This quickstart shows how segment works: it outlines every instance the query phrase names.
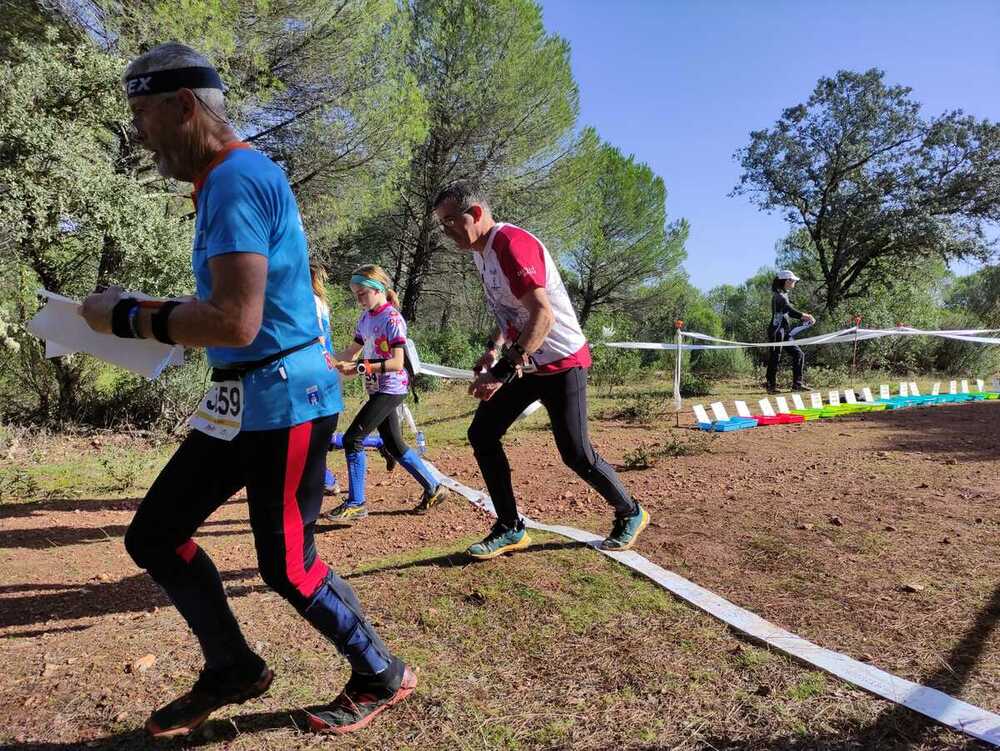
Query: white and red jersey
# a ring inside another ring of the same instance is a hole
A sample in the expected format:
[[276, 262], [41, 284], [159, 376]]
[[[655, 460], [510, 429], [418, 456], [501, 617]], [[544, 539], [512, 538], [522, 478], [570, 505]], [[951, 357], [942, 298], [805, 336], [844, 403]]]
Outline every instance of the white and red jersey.
[[530, 313], [519, 299], [534, 289], [545, 288], [555, 319], [540, 348], [529, 354], [539, 373], [555, 373], [574, 367], [590, 367], [591, 359], [589, 349], [557, 267], [543, 243], [527, 231], [511, 224], [497, 223], [491, 231], [483, 252], [473, 252], [474, 261], [483, 281], [486, 298], [506, 341], [513, 342], [524, 329]]

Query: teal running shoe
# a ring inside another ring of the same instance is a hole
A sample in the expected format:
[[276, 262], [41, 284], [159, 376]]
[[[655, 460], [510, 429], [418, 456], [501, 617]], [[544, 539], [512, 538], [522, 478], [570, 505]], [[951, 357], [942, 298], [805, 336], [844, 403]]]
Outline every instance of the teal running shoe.
[[508, 552], [525, 548], [530, 544], [531, 540], [523, 526], [518, 529], [508, 528], [498, 521], [493, 527], [489, 535], [480, 542], [474, 544], [467, 549], [467, 554], [473, 558], [480, 560], [488, 560]]
[[650, 520], [649, 514], [636, 502], [637, 512], [630, 517], [616, 517], [610, 534], [600, 545], [601, 550], [616, 551], [623, 551], [631, 549], [642, 530], [646, 528]]

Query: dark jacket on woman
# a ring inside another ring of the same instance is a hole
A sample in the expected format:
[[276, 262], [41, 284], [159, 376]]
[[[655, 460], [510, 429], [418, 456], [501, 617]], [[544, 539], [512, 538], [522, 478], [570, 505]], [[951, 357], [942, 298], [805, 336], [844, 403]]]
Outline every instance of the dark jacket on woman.
[[[790, 303], [787, 291], [774, 291], [772, 295], [771, 310], [771, 321], [770, 326], [772, 334], [776, 329], [781, 329], [787, 332], [791, 327], [790, 319], [802, 320], [803, 313], [794, 308]], [[773, 336], [770, 340], [774, 341]]]

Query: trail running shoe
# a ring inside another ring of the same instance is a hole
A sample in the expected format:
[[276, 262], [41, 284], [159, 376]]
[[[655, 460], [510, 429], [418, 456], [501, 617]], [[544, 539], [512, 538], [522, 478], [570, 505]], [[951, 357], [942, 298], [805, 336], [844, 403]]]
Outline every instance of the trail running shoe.
[[341, 494], [342, 490], [338, 482], [335, 482], [331, 485], [326, 485], [324, 488], [324, 496], [333, 496]]
[[474, 544], [467, 549], [467, 554], [474, 558], [481, 560], [488, 560], [507, 552], [525, 548], [530, 544], [531, 540], [523, 526], [518, 529], [510, 529], [498, 522], [493, 527], [489, 535], [480, 542]]
[[223, 670], [203, 669], [191, 690], [155, 711], [146, 722], [145, 729], [150, 736], [157, 738], [187, 735], [202, 725], [214, 711], [226, 705], [242, 703], [265, 693], [273, 682], [274, 674], [258, 656], [254, 655], [254, 660], [245, 665]]
[[613, 526], [611, 533], [601, 544], [601, 549], [612, 551], [624, 551], [632, 548], [641, 531], [648, 525], [650, 518], [649, 514], [636, 502], [637, 512], [630, 517], [616, 517]]
[[327, 519], [332, 523], [338, 526], [351, 526], [357, 521], [368, 517], [368, 511], [365, 504], [355, 505], [351, 505], [347, 502], [345, 502], [335, 508], [326, 515]]
[[449, 496], [449, 490], [445, 485], [441, 484], [431, 493], [425, 490], [419, 504], [415, 507], [414, 512], [418, 514], [423, 514], [432, 508], [442, 503]]
[[414, 690], [417, 684], [417, 678], [410, 668], [404, 665], [402, 679], [398, 687], [394, 691], [364, 683], [359, 677], [353, 676], [340, 694], [331, 704], [313, 711], [306, 710], [307, 720], [311, 730], [320, 733], [345, 734], [365, 727], [381, 712], [407, 698]]

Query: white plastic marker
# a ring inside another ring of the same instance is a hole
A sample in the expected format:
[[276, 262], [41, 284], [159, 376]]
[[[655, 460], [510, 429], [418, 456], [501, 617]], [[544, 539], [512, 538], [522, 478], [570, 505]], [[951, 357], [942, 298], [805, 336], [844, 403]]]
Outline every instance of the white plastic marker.
[[951, 380], [949, 383], [949, 394], [953, 395], [958, 393], [957, 388], [957, 381]]
[[855, 393], [853, 389], [847, 388], [844, 392], [845, 402], [848, 404], [857, 404], [857, 401]]
[[535, 400], [537, 401], [530, 403], [515, 420], [515, 422], [522, 420], [529, 416], [542, 407], [542, 402]]
[[526, 407], [525, 407], [523, 412], [517, 416], [514, 421], [522, 420], [529, 415], [533, 414], [542, 408], [542, 403], [538, 401], [534, 401]]
[[909, 397], [909, 388], [907, 382], [899, 382], [899, 396], [904, 397]]
[[840, 405], [840, 398], [838, 390], [831, 390], [828, 394], [828, 403], [831, 405]]
[[866, 386], [862, 390], [862, 397], [865, 402], [872, 403], [875, 401], [872, 392], [870, 388]]
[[789, 414], [790, 410], [786, 398], [783, 396], [776, 396], [775, 401], [777, 406], [777, 410], [778, 414]]
[[815, 409], [822, 409], [824, 405], [823, 406], [822, 395], [818, 392], [811, 392], [810, 397], [811, 407]]
[[397, 406], [397, 414], [408, 426], [412, 434], [416, 435], [418, 431], [415, 421], [411, 412], [406, 404], [403, 403]]
[[709, 404], [716, 421], [725, 421], [729, 420], [729, 416], [722, 401]]
[[793, 405], [796, 410], [804, 410], [805, 406], [802, 398], [800, 394], [794, 392], [791, 396]]
[[879, 388], [880, 398], [882, 400], [887, 400], [891, 399], [891, 394], [889, 385], [885, 384], [881, 384]]
[[769, 417], [775, 417], [776, 414], [768, 398], [766, 397], [758, 401], [761, 411], [762, 415]]
[[911, 396], [920, 396], [920, 391], [916, 382], [909, 382], [909, 390]]
[[982, 379], [976, 379], [976, 384], [978, 393], [979, 392], [983, 392], [985, 387], [984, 380]]
[[750, 411], [745, 401], [735, 400], [734, 403], [736, 410], [738, 416], [748, 418], [752, 416]]
[[694, 405], [692, 407], [697, 423], [702, 424], [710, 424], [713, 422], [702, 405]]
[[967, 379], [961, 379], [961, 393], [965, 394], [969, 393], [969, 384]]
[[[547, 525], [523, 516], [526, 527], [562, 536], [590, 546], [602, 554], [643, 575], [681, 599], [732, 627], [782, 652], [821, 669], [858, 687], [915, 711], [963, 733], [1000, 747], [1000, 715], [964, 702], [935, 689], [922, 686], [836, 652], [823, 648], [779, 627], [670, 571], [658, 566], [634, 551], [618, 552], [604, 551], [599, 548], [602, 538], [586, 531], [560, 525]], [[495, 516], [494, 504], [487, 494], [472, 489], [443, 474], [429, 461], [424, 462], [437, 480], [466, 498], [474, 505]]]
[[940, 389], [941, 385], [940, 382], [935, 382], [932, 387], [932, 395], [936, 396], [940, 394]]

